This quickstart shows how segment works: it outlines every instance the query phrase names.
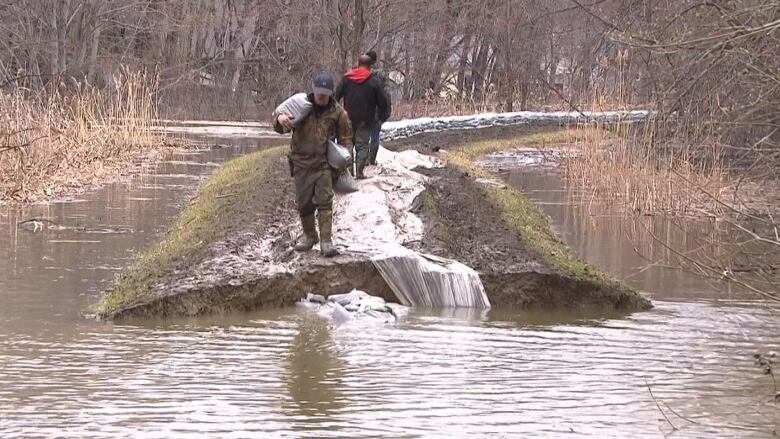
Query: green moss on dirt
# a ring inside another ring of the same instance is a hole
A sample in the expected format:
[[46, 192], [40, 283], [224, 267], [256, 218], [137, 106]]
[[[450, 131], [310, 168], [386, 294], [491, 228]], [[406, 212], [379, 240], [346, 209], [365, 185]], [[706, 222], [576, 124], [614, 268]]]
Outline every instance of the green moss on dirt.
[[277, 169], [287, 148], [277, 147], [234, 159], [226, 164], [201, 187], [193, 198], [189, 206], [169, 229], [160, 242], [151, 248], [127, 270], [120, 276], [112, 290], [108, 292], [97, 306], [98, 315], [108, 317], [127, 304], [140, 299], [151, 291], [156, 283], [163, 282], [178, 268], [203, 260], [209, 249], [209, 245], [239, 229], [240, 225], [253, 217], [249, 211], [253, 194], [267, 180], [273, 169]]

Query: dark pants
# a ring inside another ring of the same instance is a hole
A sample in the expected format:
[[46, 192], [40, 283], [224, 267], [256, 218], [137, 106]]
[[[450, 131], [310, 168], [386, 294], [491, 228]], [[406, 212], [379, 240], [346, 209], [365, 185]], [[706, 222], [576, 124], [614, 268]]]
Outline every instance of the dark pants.
[[376, 125], [373, 127], [369, 143], [370, 147], [369, 160], [369, 164], [376, 165], [376, 159], [378, 151], [380, 138], [381, 127], [382, 123], [380, 122], [376, 122]]
[[334, 194], [332, 186], [332, 181], [333, 175], [330, 167], [325, 163], [322, 167], [314, 169], [306, 169], [295, 166], [294, 173], [294, 179], [296, 195], [296, 202], [299, 213], [303, 217], [313, 214], [317, 210], [332, 210], [332, 205]]
[[356, 176], [362, 176], [364, 168], [369, 162], [369, 157], [370, 153], [369, 148], [369, 143], [372, 132], [372, 128], [369, 126], [362, 125], [353, 131], [353, 141], [355, 149]]

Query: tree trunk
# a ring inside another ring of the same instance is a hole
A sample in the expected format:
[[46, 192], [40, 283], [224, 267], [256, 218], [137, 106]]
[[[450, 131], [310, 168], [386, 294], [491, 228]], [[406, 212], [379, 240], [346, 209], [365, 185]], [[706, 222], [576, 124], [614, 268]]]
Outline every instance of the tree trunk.
[[90, 38], [91, 34], [90, 30], [94, 23], [87, 23], [87, 9], [85, 8], [80, 11], [78, 23], [79, 23], [76, 39], [79, 43], [79, 48], [76, 60], [76, 65], [80, 70], [83, 75], [88, 50], [88, 46], [91, 40]]
[[483, 43], [479, 45], [475, 63], [473, 63], [472, 70], [472, 79], [474, 83], [473, 92], [473, 99], [476, 101], [482, 101], [484, 87], [489, 85], [485, 83], [486, 77], [486, 68], [488, 53], [490, 49], [489, 45]]
[[94, 31], [92, 37], [91, 50], [88, 68], [87, 78], [90, 79], [94, 78], [96, 71], [96, 66], [100, 40], [101, 32], [101, 28], [99, 25]]
[[362, 52], [361, 47], [364, 35], [365, 29], [364, 2], [366, 0], [355, 0], [355, 15], [353, 23], [353, 46], [352, 55], [355, 60]]
[[466, 97], [466, 68], [468, 64], [468, 56], [471, 44], [472, 35], [468, 34], [464, 38], [459, 61], [456, 85], [460, 98], [462, 99]]
[[549, 62], [548, 83], [550, 87], [556, 87], [557, 81], [557, 67], [559, 62], [558, 55], [556, 49], [556, 45], [554, 39], [554, 33], [552, 28], [550, 29], [549, 46]]

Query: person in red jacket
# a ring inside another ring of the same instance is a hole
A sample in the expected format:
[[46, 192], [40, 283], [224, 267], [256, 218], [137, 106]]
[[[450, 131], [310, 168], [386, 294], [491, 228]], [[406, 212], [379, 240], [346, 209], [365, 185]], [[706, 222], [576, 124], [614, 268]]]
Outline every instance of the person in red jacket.
[[367, 55], [361, 55], [358, 61], [358, 66], [345, 73], [336, 91], [335, 96], [336, 101], [342, 100], [352, 125], [353, 133], [353, 143], [355, 147], [356, 178], [361, 179], [365, 178], [364, 169], [369, 161], [369, 143], [372, 132], [377, 122], [382, 123], [389, 119], [391, 112], [391, 105], [388, 97], [381, 82], [376, 76], [372, 76], [371, 66], [373, 60]]

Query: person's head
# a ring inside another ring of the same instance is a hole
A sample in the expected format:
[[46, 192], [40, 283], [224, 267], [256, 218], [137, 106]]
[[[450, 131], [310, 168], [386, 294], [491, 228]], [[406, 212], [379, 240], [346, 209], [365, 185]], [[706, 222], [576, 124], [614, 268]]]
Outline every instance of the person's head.
[[326, 72], [321, 72], [316, 74], [313, 81], [314, 104], [320, 106], [325, 106], [329, 104], [330, 98], [333, 94], [334, 85], [331, 75]]
[[366, 52], [366, 54], [371, 60], [371, 64], [374, 65], [376, 65], [377, 61], [377, 54], [375, 50], [373, 49], [370, 50]]
[[364, 54], [365, 55], [361, 55], [358, 59], [358, 66], [359, 68], [363, 68], [370, 69], [372, 64], [372, 60], [371, 59], [368, 55]]

